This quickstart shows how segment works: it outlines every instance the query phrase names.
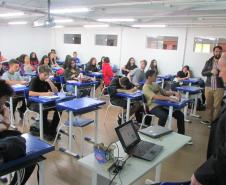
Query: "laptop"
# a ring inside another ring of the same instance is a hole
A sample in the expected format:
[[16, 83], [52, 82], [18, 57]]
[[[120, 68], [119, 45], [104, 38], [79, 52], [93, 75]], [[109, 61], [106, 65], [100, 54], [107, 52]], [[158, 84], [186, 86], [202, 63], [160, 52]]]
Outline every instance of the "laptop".
[[166, 135], [172, 132], [172, 130], [168, 129], [168, 128], [156, 125], [155, 125], [153, 126], [152, 126], [139, 130], [139, 132], [152, 138], [158, 138], [164, 135]]
[[141, 140], [136, 129], [131, 121], [129, 121], [125, 123], [116, 128], [115, 127], [116, 132], [125, 152], [128, 154], [133, 156], [139, 158], [150, 161], [154, 159], [161, 151], [163, 148], [163, 146], [157, 145], [153, 143]]

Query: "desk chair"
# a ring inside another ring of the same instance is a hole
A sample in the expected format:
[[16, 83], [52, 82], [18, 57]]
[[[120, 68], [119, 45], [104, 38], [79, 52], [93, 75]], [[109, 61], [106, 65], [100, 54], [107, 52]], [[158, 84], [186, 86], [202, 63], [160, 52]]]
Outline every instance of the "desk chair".
[[[124, 113], [123, 115], [124, 109], [122, 107], [114, 105], [111, 103], [110, 98], [109, 99], [109, 105], [108, 105], [105, 113], [104, 122], [104, 126], [106, 126], [106, 121], [109, 110], [111, 107], [119, 108], [121, 111], [122, 116], [121, 123], [122, 125], [124, 122], [124, 118], [123, 120], [124, 116]], [[109, 96], [108, 87], [104, 87], [102, 91], [103, 92], [104, 92], [108, 93], [104, 96]], [[103, 94], [105, 93], [101, 93]]]
[[[95, 120], [80, 118], [78, 115], [76, 118], [75, 116], [72, 122], [73, 127], [79, 128], [80, 132], [81, 148], [81, 156], [83, 157], [84, 152], [83, 145], [83, 128], [95, 122], [93, 121]], [[65, 121], [67, 122], [62, 123], [61, 118], [60, 116], [60, 124], [59, 124], [60, 126], [58, 127], [56, 136], [54, 140], [53, 145], [55, 146], [59, 133], [63, 131], [61, 130], [63, 127], [67, 127], [69, 130], [69, 120]], [[73, 138], [75, 139], [75, 134], [73, 134]], [[66, 134], [68, 137], [68, 134], [64, 132], [62, 133]], [[58, 111], [59, 117], [60, 115]]]
[[24, 127], [26, 123], [27, 120], [28, 123], [30, 127], [30, 122], [27, 115], [29, 113], [35, 113], [37, 116], [38, 118], [39, 114], [38, 113], [34, 111], [29, 109], [28, 106], [29, 91], [30, 90], [25, 90], [24, 93], [26, 108], [26, 109], [24, 113], [23, 123], [22, 128], [22, 132], [24, 132]]
[[139, 129], [142, 129], [143, 127], [147, 127], [150, 125], [145, 125], [145, 118], [147, 117], [151, 117], [152, 118], [151, 121], [151, 126], [153, 122], [153, 120], [156, 116], [152, 114], [150, 114], [148, 109], [147, 102], [147, 101], [144, 95], [142, 95], [142, 101], [144, 113], [143, 115], [142, 122]]

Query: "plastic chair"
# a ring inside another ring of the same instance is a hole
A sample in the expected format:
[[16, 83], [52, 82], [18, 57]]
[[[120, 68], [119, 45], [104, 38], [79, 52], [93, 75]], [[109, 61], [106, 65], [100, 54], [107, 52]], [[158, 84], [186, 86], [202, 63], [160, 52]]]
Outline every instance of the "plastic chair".
[[[81, 118], [77, 116], [73, 119], [72, 123], [73, 127], [79, 128], [80, 132], [81, 148], [81, 155], [83, 158], [83, 152], [84, 154], [83, 147], [83, 128], [95, 122], [94, 121], [94, 120]], [[58, 136], [61, 131], [61, 130], [63, 127], [67, 127], [69, 130], [69, 120], [65, 121], [67, 122], [62, 123], [61, 120], [61, 116], [60, 119], [60, 126], [58, 127], [56, 136], [54, 140], [53, 145], [55, 146]], [[69, 136], [68, 133], [67, 136]], [[74, 138], [74, 133], [73, 136]], [[59, 115], [59, 112], [58, 113]]]
[[34, 113], [38, 115], [36, 116], [40, 115], [38, 113], [29, 109], [28, 106], [29, 91], [27, 90], [25, 90], [24, 93], [26, 108], [26, 109], [24, 113], [23, 123], [22, 128], [22, 132], [24, 132], [24, 129], [26, 118], [29, 125], [30, 127], [30, 123], [29, 120], [27, 116], [28, 113]]
[[142, 120], [142, 122], [139, 129], [142, 129], [142, 127], [146, 127], [150, 126], [148, 125], [149, 126], [145, 125], [145, 118], [148, 117], [152, 117], [151, 125], [152, 125], [153, 119], [153, 118], [157, 116], [154, 115], [149, 113], [148, 106], [147, 105], [147, 101], [144, 95], [142, 95], [142, 99], [143, 105], [144, 114]]

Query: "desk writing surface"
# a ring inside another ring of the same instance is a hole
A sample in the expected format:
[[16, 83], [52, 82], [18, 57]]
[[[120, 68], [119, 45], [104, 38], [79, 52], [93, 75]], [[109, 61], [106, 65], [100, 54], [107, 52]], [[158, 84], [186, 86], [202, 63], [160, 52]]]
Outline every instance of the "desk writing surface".
[[188, 83], [198, 83], [200, 80], [200, 78], [191, 78], [183, 80], [183, 82]]
[[177, 90], [187, 92], [196, 93], [200, 92], [200, 91], [202, 88], [194, 86], [182, 86], [180, 87], [176, 87]]
[[80, 98], [69, 101], [64, 102], [60, 103], [57, 104], [57, 107], [63, 109], [61, 108], [65, 109], [75, 112], [82, 111], [86, 109], [97, 107], [103, 105], [107, 103], [104, 101], [91, 98], [87, 97], [82, 97], [84, 98]]
[[83, 82], [81, 82], [73, 80], [68, 80], [66, 83], [70, 85], [74, 85], [80, 87], [85, 86], [89, 86], [98, 84], [98, 81]]
[[142, 98], [142, 92], [140, 91], [138, 91], [134, 93], [123, 93], [119, 92], [121, 93], [116, 93], [116, 97], [117, 96], [125, 98], [132, 98], [130, 99]]
[[180, 109], [186, 106], [186, 104], [191, 100], [187, 99], [183, 99], [179, 102], [175, 102], [164, 100], [154, 100], [154, 104], [155, 103], [162, 106], [168, 106], [166, 107], [172, 106], [173, 108]]
[[[185, 145], [191, 138], [187, 136], [181, 135], [174, 132], [171, 133], [162, 137], [158, 139], [153, 139], [149, 137], [142, 134], [140, 134], [142, 140], [150, 141], [151, 142], [163, 146], [163, 150], [162, 151], [155, 159], [151, 161], [147, 161], [133, 157], [129, 158], [120, 174], [120, 176], [122, 180], [122, 184], [124, 185], [128, 185], [133, 183], [148, 172], [154, 167], [165, 160], [168, 157], [177, 151]], [[83, 158], [79, 160], [79, 163], [83, 166], [89, 169], [106, 178], [109, 178], [109, 173], [104, 166], [104, 165], [99, 164], [95, 158], [94, 154], [92, 153]], [[120, 149], [120, 157], [125, 155], [125, 154], [119, 141], [117, 143]], [[114, 181], [120, 184], [120, 182], [118, 175]], [[117, 148], [115, 150], [116, 154], [117, 152]]]

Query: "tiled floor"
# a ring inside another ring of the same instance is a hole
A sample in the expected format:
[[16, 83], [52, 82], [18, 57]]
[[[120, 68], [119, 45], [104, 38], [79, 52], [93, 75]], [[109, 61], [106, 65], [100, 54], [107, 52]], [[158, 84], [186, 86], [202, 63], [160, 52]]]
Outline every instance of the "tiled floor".
[[[162, 167], [161, 180], [176, 181], [189, 180], [192, 174], [197, 167], [205, 161], [208, 138], [209, 134], [209, 130], [206, 125], [200, 124], [199, 120], [195, 118], [191, 118], [192, 120], [192, 124], [186, 123], [186, 134], [192, 137], [194, 145], [187, 145], [170, 157], [163, 163]], [[62, 138], [58, 143], [56, 147], [56, 151], [46, 156], [47, 158], [45, 175], [46, 173], [46, 184], [49, 185], [91, 185], [91, 173], [86, 169], [78, 165], [77, 159], [74, 158], [58, 151], [59, 147], [67, 144], [67, 138], [63, 135]], [[116, 135], [114, 129], [117, 125], [116, 121], [119, 110], [112, 108], [108, 114], [106, 124], [103, 123], [106, 108], [106, 104], [100, 111], [99, 118], [99, 139], [103, 142], [107, 144], [113, 141], [117, 141]], [[154, 171], [155, 170], [151, 171], [136, 182], [135, 185], [143, 185], [146, 178], [150, 178], [153, 179], [154, 175]], [[85, 135], [90, 136], [94, 135], [94, 127], [95, 126], [91, 125], [84, 129]], [[74, 143], [74, 151], [80, 152], [79, 132], [76, 130], [77, 139]], [[92, 145], [88, 143], [85, 143], [84, 148], [85, 154], [89, 154], [92, 150]], [[29, 180], [28, 185], [33, 185], [37, 184], [36, 174], [35, 172]], [[91, 113], [86, 115], [84, 115], [90, 118], [95, 116]], [[67, 119], [67, 115], [64, 115], [64, 120]], [[174, 129], [176, 124], [174, 119]], [[202, 111], [200, 114], [204, 115]]]

